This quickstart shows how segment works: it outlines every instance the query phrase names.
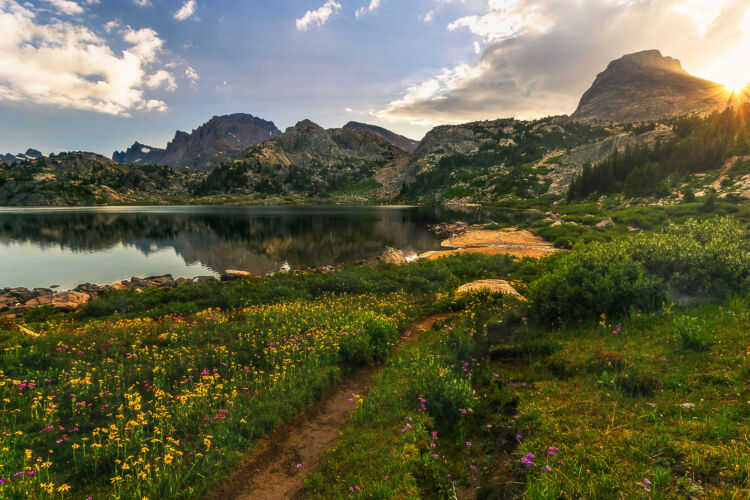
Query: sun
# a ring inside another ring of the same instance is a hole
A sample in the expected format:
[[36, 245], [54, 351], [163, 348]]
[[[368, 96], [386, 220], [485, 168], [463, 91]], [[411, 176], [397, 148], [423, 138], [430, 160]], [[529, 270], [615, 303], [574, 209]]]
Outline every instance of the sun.
[[747, 80], [743, 81], [739, 79], [733, 81], [725, 81], [723, 85], [728, 93], [735, 94], [739, 94], [744, 92], [748, 90], [748, 86], [750, 85]]

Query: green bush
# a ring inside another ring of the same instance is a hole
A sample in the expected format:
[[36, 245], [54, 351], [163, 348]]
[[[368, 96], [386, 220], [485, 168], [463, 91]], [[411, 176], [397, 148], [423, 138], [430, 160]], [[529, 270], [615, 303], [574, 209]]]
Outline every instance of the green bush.
[[605, 313], [609, 315], [625, 313], [632, 306], [648, 308], [660, 302], [663, 298], [661, 280], [648, 274], [643, 265], [635, 261], [621, 248], [613, 248], [613, 244], [594, 243], [566, 255], [552, 264], [551, 269], [530, 286], [529, 295], [532, 301], [531, 310], [535, 317], [541, 320], [580, 319]]
[[648, 309], [660, 303], [668, 290], [684, 295], [723, 296], [747, 286], [750, 281], [750, 243], [743, 228], [732, 218], [715, 218], [704, 221], [689, 220], [682, 225], [670, 225], [660, 233], [643, 233], [605, 243], [595, 243], [578, 247], [570, 253], [549, 261], [548, 272], [530, 286], [531, 310], [535, 317], [544, 320], [567, 319], [581, 319], [605, 314], [622, 314], [633, 308]]
[[674, 319], [674, 333], [675, 341], [679, 342], [686, 349], [701, 352], [708, 351], [715, 342], [715, 339], [711, 332], [707, 331], [703, 325], [697, 318], [684, 315]]

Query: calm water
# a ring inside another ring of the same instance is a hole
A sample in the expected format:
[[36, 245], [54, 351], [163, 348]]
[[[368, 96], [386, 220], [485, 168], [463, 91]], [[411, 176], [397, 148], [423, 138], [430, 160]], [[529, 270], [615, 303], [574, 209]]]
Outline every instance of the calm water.
[[106, 284], [137, 276], [159, 275], [169, 273], [176, 277], [216, 276], [228, 269], [244, 270], [259, 274], [276, 271], [287, 261], [292, 268], [331, 265], [376, 257], [389, 245], [407, 252], [421, 252], [439, 247], [441, 238], [426, 229], [429, 224], [462, 220], [469, 222], [499, 222], [516, 215], [478, 208], [450, 209], [430, 207], [284, 206], [280, 207], [123, 207], [64, 209], [0, 209], [0, 286], [44, 287], [58, 284], [63, 290], [87, 282]]

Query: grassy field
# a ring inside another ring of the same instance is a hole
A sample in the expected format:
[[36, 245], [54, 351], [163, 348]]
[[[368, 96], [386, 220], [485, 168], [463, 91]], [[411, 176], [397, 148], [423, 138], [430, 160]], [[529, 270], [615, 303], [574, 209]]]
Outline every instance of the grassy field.
[[[472, 254], [407, 265], [347, 266], [331, 273], [183, 285], [171, 291], [112, 292], [71, 316], [31, 313], [24, 332], [8, 324], [0, 326], [0, 489], [2, 498], [199, 498], [224, 479], [262, 437], [361, 367], [385, 362], [369, 393], [355, 396], [358, 409], [316, 471], [305, 471], [307, 493], [314, 498], [621, 498], [627, 496], [745, 498], [750, 497], [750, 257], [746, 227], [736, 219], [715, 217], [587, 244], [540, 262]], [[487, 277], [508, 279], [528, 300], [488, 295], [455, 295], [458, 285]], [[399, 347], [401, 333], [416, 320], [450, 310], [451, 317]]]

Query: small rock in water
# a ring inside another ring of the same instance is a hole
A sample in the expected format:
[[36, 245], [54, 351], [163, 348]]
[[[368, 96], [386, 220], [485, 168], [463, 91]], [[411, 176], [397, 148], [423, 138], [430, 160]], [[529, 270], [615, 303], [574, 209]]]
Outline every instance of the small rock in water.
[[385, 250], [379, 258], [380, 261], [386, 263], [400, 265], [406, 264], [408, 262], [403, 252], [400, 250], [387, 246]]

